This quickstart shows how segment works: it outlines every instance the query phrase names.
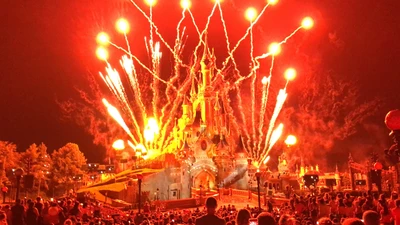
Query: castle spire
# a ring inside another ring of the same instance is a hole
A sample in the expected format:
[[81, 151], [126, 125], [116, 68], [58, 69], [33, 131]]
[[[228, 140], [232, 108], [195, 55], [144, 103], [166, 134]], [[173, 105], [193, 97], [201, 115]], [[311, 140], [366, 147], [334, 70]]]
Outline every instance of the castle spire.
[[193, 75], [191, 79], [192, 79], [191, 89], [190, 92], [191, 100], [192, 104], [194, 101], [196, 96], [196, 92], [194, 78]]
[[221, 108], [219, 101], [219, 93], [217, 90], [216, 94], [216, 98], [214, 106], [214, 110], [217, 111], [219, 111]]

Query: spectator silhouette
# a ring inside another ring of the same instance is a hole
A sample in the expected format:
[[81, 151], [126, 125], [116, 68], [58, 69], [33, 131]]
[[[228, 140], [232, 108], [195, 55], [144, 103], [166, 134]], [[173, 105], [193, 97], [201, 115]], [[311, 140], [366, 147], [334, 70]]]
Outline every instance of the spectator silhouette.
[[209, 197], [206, 201], [207, 214], [197, 219], [196, 220], [196, 225], [225, 225], [225, 220], [222, 219], [215, 215], [217, 206], [217, 200], [213, 197]]

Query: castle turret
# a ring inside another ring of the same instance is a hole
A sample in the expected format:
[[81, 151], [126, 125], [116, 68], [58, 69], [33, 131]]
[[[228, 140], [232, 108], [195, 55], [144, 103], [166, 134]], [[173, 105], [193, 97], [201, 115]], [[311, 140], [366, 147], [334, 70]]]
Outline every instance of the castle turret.
[[207, 131], [211, 133], [213, 132], [214, 114], [213, 106], [212, 101], [213, 93], [213, 89], [211, 85], [211, 82], [213, 74], [213, 70], [215, 66], [215, 58], [214, 54], [210, 54], [208, 50], [207, 39], [207, 34], [205, 42], [203, 55], [201, 61], [201, 68], [202, 80], [201, 91], [203, 95], [203, 100], [201, 103], [201, 111], [202, 119], [206, 126]]

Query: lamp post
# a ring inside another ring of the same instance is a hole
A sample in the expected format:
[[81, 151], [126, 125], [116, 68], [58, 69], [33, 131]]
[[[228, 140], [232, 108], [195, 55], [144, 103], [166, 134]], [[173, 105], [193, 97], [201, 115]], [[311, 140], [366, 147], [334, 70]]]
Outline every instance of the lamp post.
[[22, 168], [18, 168], [18, 170], [17, 168], [15, 172], [16, 180], [16, 186], [17, 184], [16, 191], [16, 199], [19, 199], [20, 185], [20, 181], [22, 176], [24, 172]]
[[141, 207], [141, 187], [143, 176], [142, 174], [138, 174], [137, 176], [138, 182], [138, 192], [139, 190], [138, 199], [139, 199], [138, 206], [138, 212], [140, 215]]
[[261, 208], [260, 193], [260, 184], [261, 172], [258, 170], [255, 174], [257, 180], [257, 184], [258, 200], [258, 204], [259, 212], [261, 212]]

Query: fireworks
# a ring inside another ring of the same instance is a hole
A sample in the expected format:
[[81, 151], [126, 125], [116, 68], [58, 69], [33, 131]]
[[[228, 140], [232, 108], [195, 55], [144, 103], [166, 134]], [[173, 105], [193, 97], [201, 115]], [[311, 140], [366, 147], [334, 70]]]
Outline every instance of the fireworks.
[[[221, 100], [224, 111], [229, 119], [229, 127], [242, 137], [244, 146], [249, 158], [257, 165], [268, 162], [270, 157], [268, 153], [283, 134], [283, 124], [276, 125], [279, 114], [287, 98], [287, 83], [296, 77], [296, 71], [290, 67], [285, 73], [286, 86], [280, 90], [274, 104], [274, 109], [270, 118], [266, 118], [270, 87], [275, 58], [281, 51], [282, 45], [301, 29], [311, 29], [315, 22], [309, 17], [304, 18], [300, 26], [280, 42], [275, 42], [269, 45], [268, 51], [255, 57], [254, 52], [253, 28], [257, 23], [268, 7], [277, 4], [278, 0], [269, 0], [266, 6], [258, 13], [256, 9], [251, 7], [246, 10], [245, 18], [250, 21], [248, 29], [234, 46], [230, 42], [221, 4], [219, 0], [214, 1], [214, 5], [203, 30], [199, 29], [191, 10], [192, 4], [190, 0], [181, 0], [182, 16], [176, 28], [176, 38], [173, 45], [167, 43], [157, 26], [153, 21], [153, 9], [156, 5], [157, 0], [144, 0], [149, 9], [149, 14], [134, 1], [130, 0], [132, 4], [147, 20], [149, 24], [149, 39], [145, 38], [145, 43], [150, 60], [146, 63], [132, 53], [128, 35], [131, 28], [129, 22], [121, 17], [116, 23], [116, 30], [124, 35], [127, 49], [112, 42], [107, 34], [102, 31], [97, 37], [97, 42], [100, 46], [96, 52], [98, 58], [106, 62], [106, 73], [100, 75], [116, 100], [115, 106], [103, 98], [103, 102], [112, 118], [117, 122], [130, 138], [128, 145], [132, 148], [147, 153], [147, 157], [151, 158], [166, 152], [175, 152], [183, 144], [176, 141], [179, 132], [183, 132], [185, 127], [176, 126], [176, 121], [180, 114], [181, 105], [191, 97], [205, 95], [209, 95], [208, 90], [211, 89], [216, 95], [214, 102]], [[224, 59], [221, 67], [217, 68], [214, 52], [208, 47], [207, 38], [213, 38], [207, 34], [209, 25], [217, 10], [222, 23], [228, 57]], [[180, 26], [188, 14], [200, 40], [193, 50], [192, 61], [188, 64], [184, 63], [183, 49], [186, 47], [184, 37], [187, 28]], [[249, 74], [242, 74], [235, 59], [234, 54], [243, 41], [249, 39], [251, 45], [250, 50], [251, 66]], [[122, 52], [120, 63], [126, 77], [122, 79], [120, 74], [108, 61], [109, 56], [106, 47], [114, 47]], [[161, 74], [160, 63], [164, 54], [161, 50], [161, 46], [165, 47], [173, 58], [172, 75], [166, 78], [165, 74]], [[268, 75], [262, 77], [262, 88], [257, 88], [257, 79], [261, 65], [261, 60], [271, 56], [271, 64]], [[243, 96], [250, 96], [251, 111], [247, 112], [243, 110], [244, 106]], [[243, 84], [249, 81], [250, 89], [242, 90]], [[257, 92], [261, 92], [261, 103], [257, 102]], [[210, 107], [209, 103], [203, 103], [202, 107]], [[149, 74], [153, 80], [144, 79]], [[205, 120], [207, 116], [202, 114], [202, 119]]]

